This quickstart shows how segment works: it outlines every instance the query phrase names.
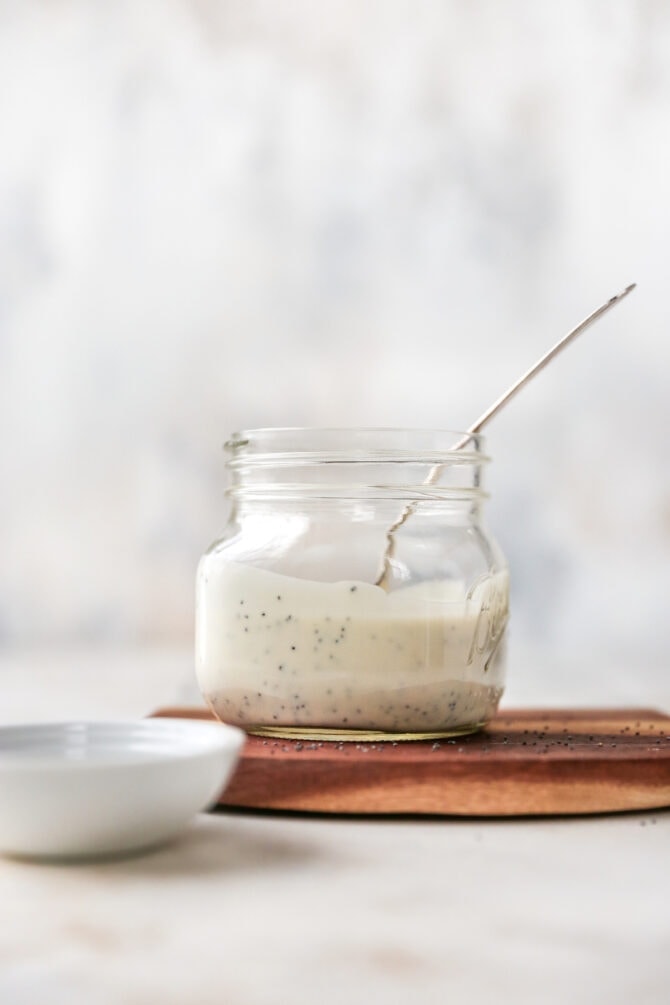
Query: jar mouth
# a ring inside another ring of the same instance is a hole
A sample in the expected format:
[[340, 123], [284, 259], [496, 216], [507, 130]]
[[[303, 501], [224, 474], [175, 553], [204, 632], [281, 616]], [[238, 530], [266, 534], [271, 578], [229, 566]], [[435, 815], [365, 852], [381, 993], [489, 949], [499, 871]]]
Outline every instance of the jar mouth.
[[295, 427], [255, 429], [234, 434], [225, 446], [229, 455], [227, 466], [232, 480], [226, 494], [232, 498], [337, 499], [394, 499], [403, 501], [460, 500], [473, 503], [485, 497], [482, 487], [482, 468], [488, 459], [483, 453], [483, 437], [458, 431], [397, 428], [317, 428]]
[[410, 461], [436, 463], [482, 464], [490, 460], [484, 453], [484, 439], [482, 435], [457, 430], [390, 427], [265, 427], [234, 432], [223, 446], [230, 456], [229, 467], [236, 467], [238, 463], [276, 463], [297, 461], [348, 462]]

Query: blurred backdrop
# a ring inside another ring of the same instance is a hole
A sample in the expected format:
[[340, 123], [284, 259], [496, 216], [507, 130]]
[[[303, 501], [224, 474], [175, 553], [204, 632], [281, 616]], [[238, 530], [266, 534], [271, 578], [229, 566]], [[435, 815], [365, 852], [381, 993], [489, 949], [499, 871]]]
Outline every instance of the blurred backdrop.
[[225, 522], [222, 443], [230, 430], [263, 425], [395, 425], [463, 428], [565, 330], [628, 282], [638, 281], [636, 292], [554, 364], [490, 428], [489, 520], [510, 560], [513, 582], [512, 658], [530, 654], [542, 689], [544, 668], [554, 663], [608, 685], [615, 668], [627, 666], [641, 691], [667, 685], [670, 530], [668, 272], [670, 221], [670, 6], [660, 0], [567, 0], [560, 4], [482, 2], [183, 0], [95, 3], [80, 0], [0, 2], [0, 646], [191, 644], [195, 562]]

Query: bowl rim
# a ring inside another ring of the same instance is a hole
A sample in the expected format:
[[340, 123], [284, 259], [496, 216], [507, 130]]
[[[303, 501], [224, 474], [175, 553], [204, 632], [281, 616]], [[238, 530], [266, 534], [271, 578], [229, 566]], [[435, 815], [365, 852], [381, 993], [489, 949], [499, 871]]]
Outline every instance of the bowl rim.
[[[15, 723], [0, 726], [0, 776], [18, 772], [28, 773], [57, 772], [65, 773], [136, 769], [151, 765], [169, 766], [222, 754], [232, 758], [238, 755], [246, 739], [246, 734], [239, 727], [226, 723], [163, 717], [138, 719], [84, 719]], [[68, 737], [82, 736], [81, 757], [67, 756]], [[137, 739], [153, 740], [156, 744], [141, 750], [137, 746]], [[12, 740], [22, 738], [24, 743], [12, 745]], [[50, 747], [41, 754], [40, 749], [47, 742]], [[97, 745], [97, 756], [89, 756]]]

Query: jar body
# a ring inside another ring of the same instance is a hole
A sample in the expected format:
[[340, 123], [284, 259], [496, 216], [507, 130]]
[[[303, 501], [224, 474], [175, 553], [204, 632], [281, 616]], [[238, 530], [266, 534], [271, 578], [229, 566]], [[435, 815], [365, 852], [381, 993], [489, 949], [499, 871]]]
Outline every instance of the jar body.
[[[455, 452], [449, 450], [462, 434], [397, 431], [285, 431], [240, 434], [232, 443], [232, 517], [224, 533], [202, 558], [197, 573], [196, 634], [196, 669], [201, 692], [219, 719], [263, 735], [334, 739], [412, 739], [455, 735], [480, 729], [495, 712], [504, 686], [504, 651], [509, 592], [507, 567], [500, 551], [481, 521], [481, 439]], [[392, 536], [392, 550], [383, 586], [377, 585], [390, 527], [410, 508]], [[423, 483], [438, 464], [438, 474], [430, 488]]]

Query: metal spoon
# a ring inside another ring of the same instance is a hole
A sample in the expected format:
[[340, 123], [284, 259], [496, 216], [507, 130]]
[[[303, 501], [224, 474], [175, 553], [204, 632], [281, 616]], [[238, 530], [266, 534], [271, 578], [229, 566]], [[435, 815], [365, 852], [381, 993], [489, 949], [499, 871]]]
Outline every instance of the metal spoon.
[[[460, 449], [467, 444], [473, 434], [478, 433], [503, 406], [534, 376], [541, 370], [564, 348], [575, 338], [599, 319], [614, 306], [623, 300], [635, 287], [637, 283], [632, 283], [619, 293], [611, 298], [583, 320], [563, 337], [493, 403], [468, 429], [466, 435], [450, 449], [454, 451]], [[386, 532], [386, 545], [376, 585], [387, 588], [391, 562], [395, 549], [395, 533], [416, 509], [419, 501], [413, 501], [407, 505]], [[430, 485], [435, 483], [445, 465], [438, 464], [432, 467], [423, 484]]]

